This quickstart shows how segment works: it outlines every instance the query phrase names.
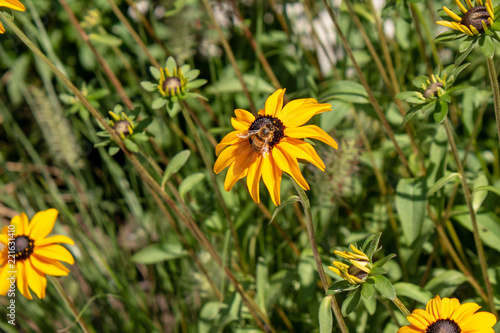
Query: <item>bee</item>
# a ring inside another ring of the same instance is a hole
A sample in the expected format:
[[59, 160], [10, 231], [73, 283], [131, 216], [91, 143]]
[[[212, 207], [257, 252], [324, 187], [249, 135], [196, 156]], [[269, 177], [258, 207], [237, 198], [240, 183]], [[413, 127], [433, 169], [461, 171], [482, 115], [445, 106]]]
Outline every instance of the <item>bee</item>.
[[254, 151], [258, 153], [262, 153], [264, 157], [269, 153], [269, 143], [272, 142], [274, 135], [274, 125], [270, 122], [265, 122], [259, 129], [253, 130], [248, 130], [240, 134], [237, 134], [238, 137], [243, 138], [248, 138]]

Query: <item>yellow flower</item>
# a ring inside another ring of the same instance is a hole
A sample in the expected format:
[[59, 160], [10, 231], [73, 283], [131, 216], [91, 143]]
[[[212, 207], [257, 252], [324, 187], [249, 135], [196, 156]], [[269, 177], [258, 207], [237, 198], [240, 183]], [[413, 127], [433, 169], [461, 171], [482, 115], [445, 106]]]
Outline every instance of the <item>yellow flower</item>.
[[331, 264], [335, 267], [329, 266], [329, 269], [341, 277], [346, 280], [351, 284], [362, 284], [371, 271], [369, 267], [367, 267], [370, 262], [370, 258], [363, 252], [358, 249], [352, 244], [350, 244], [350, 247], [353, 252], [343, 251], [334, 251], [335, 254], [346, 259], [348, 259], [351, 265], [346, 264], [338, 261], [335, 261]]
[[495, 316], [488, 312], [475, 312], [481, 307], [475, 303], [466, 303], [461, 305], [458, 299], [441, 298], [438, 296], [427, 303], [426, 310], [420, 309], [414, 310], [411, 315], [407, 317], [411, 324], [400, 328], [397, 333], [430, 333], [435, 332], [458, 333], [494, 333], [493, 326], [497, 321]]
[[449, 28], [460, 31], [470, 36], [474, 36], [488, 30], [493, 25], [494, 17], [494, 12], [491, 0], [487, 0], [483, 7], [483, 0], [476, 0], [478, 6], [473, 6], [470, 0], [466, 0], [466, 3], [469, 9], [465, 8], [459, 0], [455, 0], [462, 14], [462, 16], [455, 13], [446, 7], [443, 7], [444, 11], [455, 21], [437, 21], [436, 23]]
[[260, 202], [259, 191], [259, 184], [262, 177], [275, 205], [281, 204], [280, 188], [283, 171], [289, 174], [304, 190], [308, 190], [309, 186], [301, 173], [298, 163], [298, 159], [309, 161], [324, 172], [325, 165], [311, 145], [300, 139], [307, 138], [318, 139], [336, 149], [339, 147], [333, 138], [317, 126], [313, 125], [301, 126], [315, 115], [331, 110], [331, 104], [320, 104], [313, 98], [294, 100], [283, 106], [283, 96], [286, 89], [279, 89], [268, 98], [265, 104], [265, 109], [260, 110], [257, 119], [248, 111], [240, 109], [235, 110], [236, 118], [232, 118], [232, 125], [236, 131], [227, 134], [216, 148], [216, 155], [219, 156], [214, 166], [214, 172], [218, 174], [229, 166], [224, 185], [226, 191], [230, 191], [237, 181], [246, 176], [248, 188], [252, 198], [256, 203]]
[[56, 208], [36, 213], [30, 223], [25, 213], [13, 217], [9, 226], [3, 227], [0, 236], [0, 242], [6, 246], [0, 253], [0, 296], [15, 291], [14, 283], [17, 282], [17, 290], [28, 299], [32, 299], [29, 288], [41, 299], [45, 297], [45, 291], [47, 282], [45, 274], [56, 276], [66, 276], [70, 270], [58, 261], [74, 264], [74, 258], [66, 248], [55, 243], [75, 244], [70, 238], [61, 235], [57, 236], [46, 237], [52, 230], [58, 214]]
[[[5, 7], [13, 9], [19, 11], [25, 11], [25, 8], [23, 4], [17, 0], [0, 0], [0, 7]], [[0, 21], [0, 33], [4, 33], [5, 31]]]
[[184, 75], [181, 68], [173, 67], [172, 73], [167, 66], [165, 69], [160, 68], [160, 79], [158, 85], [158, 89], [163, 96], [170, 97], [182, 94], [186, 90], [187, 80]]

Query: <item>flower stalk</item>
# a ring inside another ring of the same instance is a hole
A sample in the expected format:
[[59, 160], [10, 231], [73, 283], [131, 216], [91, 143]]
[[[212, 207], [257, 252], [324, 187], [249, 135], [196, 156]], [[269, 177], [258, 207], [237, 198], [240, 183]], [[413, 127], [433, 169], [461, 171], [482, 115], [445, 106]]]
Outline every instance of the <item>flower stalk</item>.
[[489, 75], [493, 94], [494, 102], [495, 115], [497, 127], [498, 139], [500, 145], [500, 90], [498, 80], [498, 75], [497, 75], [493, 58], [486, 57], [488, 70]]
[[406, 317], [410, 316], [411, 314], [409, 310], [406, 307], [399, 299], [397, 296], [392, 302], [394, 303], [403, 314]]
[[[300, 198], [304, 211], [307, 228], [308, 237], [310, 242], [318, 273], [320, 277], [321, 282], [326, 293], [328, 289], [328, 282], [323, 266], [317, 245], [314, 232], [314, 228], [312, 219], [310, 203], [308, 198], [305, 192], [293, 178], [292, 182]], [[331, 300], [331, 305], [338, 324], [342, 333], [347, 333], [348, 330], [335, 297], [333, 294]]]
[[75, 319], [76, 323], [77, 322], [84, 333], [90, 333], [90, 331], [83, 320], [82, 319], [81, 314], [78, 313], [78, 311], [64, 289], [57, 280], [57, 279], [51, 276], [48, 276], [48, 278], [57, 291], [57, 292], [70, 311], [73, 315]]

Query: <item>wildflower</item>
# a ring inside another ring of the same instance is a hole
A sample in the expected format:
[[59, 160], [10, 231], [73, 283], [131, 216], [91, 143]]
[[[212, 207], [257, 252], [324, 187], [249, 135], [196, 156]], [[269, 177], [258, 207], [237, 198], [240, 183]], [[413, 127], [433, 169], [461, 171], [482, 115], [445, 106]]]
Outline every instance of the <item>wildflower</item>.
[[[17, 281], [17, 288], [22, 295], [31, 300], [30, 288], [42, 300], [45, 296], [45, 291], [47, 282], [45, 275], [66, 276], [70, 270], [58, 261], [62, 261], [70, 264], [74, 264], [74, 258], [66, 248], [55, 243], [75, 244], [72, 239], [62, 235], [47, 237], [55, 223], [58, 213], [55, 208], [36, 213], [30, 223], [25, 213], [13, 217], [9, 226], [3, 227], [0, 237], [0, 242], [6, 246], [0, 253], [0, 294], [4, 295], [14, 291], [13, 283]], [[11, 259], [14, 254], [15, 260]]]
[[[145, 118], [140, 121], [137, 121], [140, 112], [140, 108], [133, 109], [129, 114], [125, 113], [121, 105], [116, 105], [113, 111], [109, 111], [109, 115], [113, 118], [108, 120], [108, 123], [120, 137], [123, 141], [128, 150], [135, 153], [139, 151], [139, 147], [137, 144], [147, 141], [152, 134], [144, 130], [151, 122], [153, 118]], [[118, 145], [110, 139], [97, 143], [95, 147], [110, 145], [109, 151], [110, 155], [116, 154], [119, 150]], [[100, 136], [110, 138], [110, 134], [106, 130], [96, 133]]]
[[[0, 0], [0, 7], [5, 7], [19, 11], [25, 11], [25, 8], [23, 4], [17, 0]], [[0, 21], [0, 33], [4, 33], [5, 31], [4, 27], [2, 25]]]
[[177, 102], [181, 99], [185, 99], [191, 97], [205, 98], [202, 96], [190, 91], [204, 85], [207, 81], [203, 79], [196, 79], [201, 71], [192, 69], [188, 64], [178, 67], [174, 57], [169, 57], [165, 64], [165, 68], [150, 67], [150, 72], [157, 81], [156, 83], [147, 81], [141, 82], [141, 86], [146, 90], [150, 92], [156, 91], [160, 93], [161, 97], [153, 101], [151, 106], [156, 110], [165, 106], [171, 118], [181, 110]]
[[473, 7], [471, 0], [466, 0], [466, 3], [469, 9], [465, 8], [459, 0], [455, 0], [462, 14], [462, 17], [444, 6], [443, 9], [448, 16], [455, 21], [437, 21], [436, 23], [441, 25], [461, 32], [469, 36], [476, 36], [488, 30], [493, 25], [494, 17], [494, 12], [491, 0], [486, 0], [486, 1], [483, 7], [483, 0], [476, 0], [477, 5]]
[[363, 252], [358, 249], [351, 243], [350, 247], [353, 252], [343, 251], [334, 251], [335, 254], [343, 258], [348, 259], [351, 265], [346, 264], [338, 261], [335, 261], [331, 264], [335, 267], [329, 266], [329, 269], [341, 277], [346, 280], [351, 284], [359, 284], [363, 283], [368, 276], [371, 271], [369, 266], [371, 266], [370, 262], [370, 258]]
[[298, 159], [303, 159], [311, 163], [323, 171], [326, 169], [324, 164], [312, 146], [301, 139], [308, 137], [322, 141], [335, 149], [339, 148], [336, 141], [316, 125], [301, 126], [313, 116], [331, 110], [331, 104], [320, 104], [313, 98], [295, 100], [283, 106], [283, 96], [286, 89], [279, 89], [268, 98], [265, 104], [265, 109], [260, 110], [257, 118], [247, 111], [240, 109], [235, 110], [236, 118], [232, 118], [232, 124], [235, 130], [224, 137], [222, 141], [216, 146], [216, 155], [219, 156], [214, 166], [214, 172], [218, 174], [229, 166], [224, 185], [226, 191], [230, 191], [237, 181], [246, 176], [251, 197], [256, 203], [260, 202], [259, 189], [260, 180], [262, 177], [275, 205], [281, 204], [280, 188], [283, 171], [289, 174], [304, 190], [308, 190], [309, 186], [301, 173], [298, 163]]
[[466, 303], [461, 305], [458, 299], [441, 298], [437, 296], [428, 302], [425, 310], [421, 309], [414, 310], [411, 315], [407, 317], [411, 324], [398, 329], [398, 333], [433, 333], [437, 332], [450, 333], [473, 333], [494, 332], [493, 327], [497, 320], [495, 316], [488, 312], [475, 312], [481, 307], [475, 303]]

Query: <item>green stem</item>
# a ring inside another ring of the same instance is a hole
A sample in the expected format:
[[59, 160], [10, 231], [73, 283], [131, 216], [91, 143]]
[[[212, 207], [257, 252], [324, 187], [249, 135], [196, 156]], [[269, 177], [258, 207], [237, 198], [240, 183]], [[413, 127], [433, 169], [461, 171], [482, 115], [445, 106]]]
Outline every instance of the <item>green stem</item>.
[[399, 299], [397, 296], [394, 300], [392, 300], [393, 302], [403, 314], [406, 317], [410, 316], [411, 314], [409, 310], [406, 307]]
[[497, 127], [498, 136], [499, 144], [500, 142], [500, 92], [497, 73], [496, 72], [495, 66], [493, 58], [488, 58], [487, 56], [488, 73], [489, 72], [490, 79], [493, 93], [494, 101], [495, 114]]
[[492, 286], [488, 276], [486, 259], [483, 246], [479, 234], [478, 224], [476, 219], [476, 215], [472, 205], [472, 198], [469, 186], [467, 182], [463, 166], [458, 154], [458, 152], [452, 131], [449, 118], [447, 116], [444, 123], [448, 139], [456, 163], [464, 193], [464, 195], [473, 228], [473, 234], [477, 252], [480, 263], [481, 269], [485, 283], [489, 302], [490, 310], [495, 316], [498, 316], [494, 302]]
[[[308, 235], [316, 265], [325, 293], [328, 289], [328, 281], [326, 275], [324, 271], [323, 266], [318, 249], [315, 237], [310, 204], [309, 200], [305, 192], [298, 184], [293, 178], [292, 182], [301, 200], [302, 205], [304, 209], [304, 213], [306, 221]], [[335, 296], [332, 296], [331, 301], [331, 305], [338, 324], [339, 324], [342, 333], [347, 333], [348, 330], [340, 310], [337, 303]]]
[[51, 276], [48, 276], [49, 281], [51, 282], [66, 305], [73, 315], [75, 319], [78, 323], [83, 332], [88, 333], [90, 332], [85, 323], [82, 319], [76, 308], [71, 300], [65, 291], [57, 280], [57, 279]]

